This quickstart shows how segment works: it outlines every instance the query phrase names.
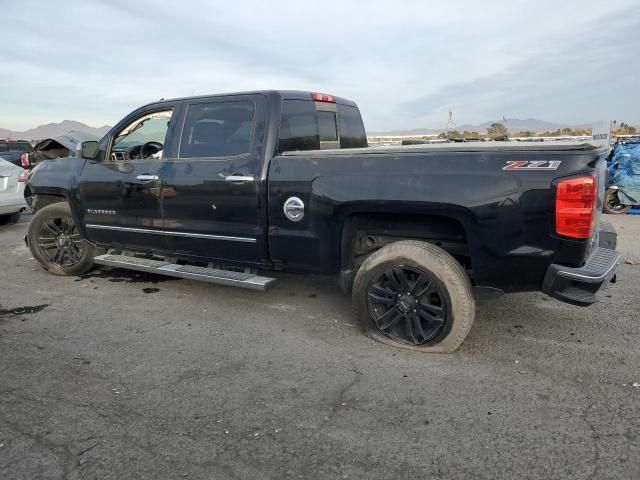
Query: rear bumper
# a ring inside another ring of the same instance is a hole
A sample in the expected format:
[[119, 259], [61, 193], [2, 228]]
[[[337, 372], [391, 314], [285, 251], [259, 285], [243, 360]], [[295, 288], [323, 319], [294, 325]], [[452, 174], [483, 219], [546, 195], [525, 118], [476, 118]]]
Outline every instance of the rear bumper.
[[0, 192], [0, 214], [11, 214], [24, 211], [29, 207], [24, 197], [24, 183], [19, 183], [17, 188], [12, 186], [12, 191], [6, 191]]
[[28, 207], [26, 203], [16, 203], [14, 204], [4, 204], [0, 205], [0, 215], [11, 214], [22, 212], [26, 211]]
[[542, 286], [542, 292], [562, 301], [579, 306], [588, 306], [597, 302], [597, 293], [610, 282], [615, 282], [616, 271], [620, 256], [615, 249], [617, 244], [617, 235], [612, 225], [607, 222], [600, 222], [598, 236], [599, 244], [592, 252], [583, 266], [578, 268], [567, 267], [559, 264], [551, 264], [546, 271]]

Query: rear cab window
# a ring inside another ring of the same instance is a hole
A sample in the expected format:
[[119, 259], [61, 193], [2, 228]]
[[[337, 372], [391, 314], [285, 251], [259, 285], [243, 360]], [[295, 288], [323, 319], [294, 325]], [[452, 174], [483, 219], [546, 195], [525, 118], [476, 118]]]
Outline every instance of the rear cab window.
[[331, 102], [291, 99], [284, 99], [282, 105], [281, 124], [279, 134], [278, 153], [289, 151], [300, 151], [326, 149], [353, 148], [360, 148], [367, 147], [366, 134], [359, 110], [354, 106]]
[[348, 105], [338, 104], [337, 109], [339, 122], [340, 138], [340, 148], [363, 148], [368, 146], [366, 134], [361, 115], [357, 107]]

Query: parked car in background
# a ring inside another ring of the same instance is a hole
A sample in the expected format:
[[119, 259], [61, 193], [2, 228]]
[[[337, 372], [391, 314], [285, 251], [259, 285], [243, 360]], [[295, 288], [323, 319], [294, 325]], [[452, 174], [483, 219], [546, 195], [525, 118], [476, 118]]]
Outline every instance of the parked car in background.
[[31, 152], [33, 149], [30, 142], [26, 140], [21, 140], [5, 139], [0, 141], [0, 154], [12, 151]]
[[27, 210], [28, 207], [24, 197], [25, 184], [28, 178], [28, 171], [7, 161], [0, 158], [0, 225], [15, 223], [19, 220], [20, 214]]
[[0, 158], [13, 164], [19, 167], [30, 168], [30, 162], [29, 155], [33, 152], [33, 148], [29, 142], [25, 140], [18, 140], [6, 139], [4, 140], [0, 140]]

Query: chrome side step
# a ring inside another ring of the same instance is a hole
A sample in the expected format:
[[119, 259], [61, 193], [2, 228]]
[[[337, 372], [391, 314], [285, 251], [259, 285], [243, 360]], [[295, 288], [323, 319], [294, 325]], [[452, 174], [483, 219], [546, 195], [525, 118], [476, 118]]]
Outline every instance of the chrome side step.
[[275, 278], [263, 277], [248, 273], [223, 270], [211, 268], [173, 264], [165, 261], [148, 259], [122, 255], [104, 254], [94, 258], [94, 262], [101, 265], [147, 272], [187, 279], [264, 291], [272, 287], [275, 282]]

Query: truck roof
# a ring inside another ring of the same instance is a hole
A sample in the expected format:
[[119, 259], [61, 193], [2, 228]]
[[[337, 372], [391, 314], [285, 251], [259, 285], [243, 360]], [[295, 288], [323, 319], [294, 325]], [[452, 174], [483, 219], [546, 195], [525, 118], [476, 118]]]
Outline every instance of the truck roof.
[[[257, 90], [255, 91], [233, 92], [204, 95], [182, 97], [167, 99], [162, 99], [157, 102], [151, 102], [146, 105], [153, 105], [172, 102], [196, 99], [206, 99], [220, 97], [225, 97], [241, 95], [264, 95], [273, 97], [277, 96], [284, 100], [311, 100], [312, 91], [292, 90]], [[356, 103], [350, 100], [332, 95], [336, 100], [336, 104], [346, 105], [355, 107]]]

